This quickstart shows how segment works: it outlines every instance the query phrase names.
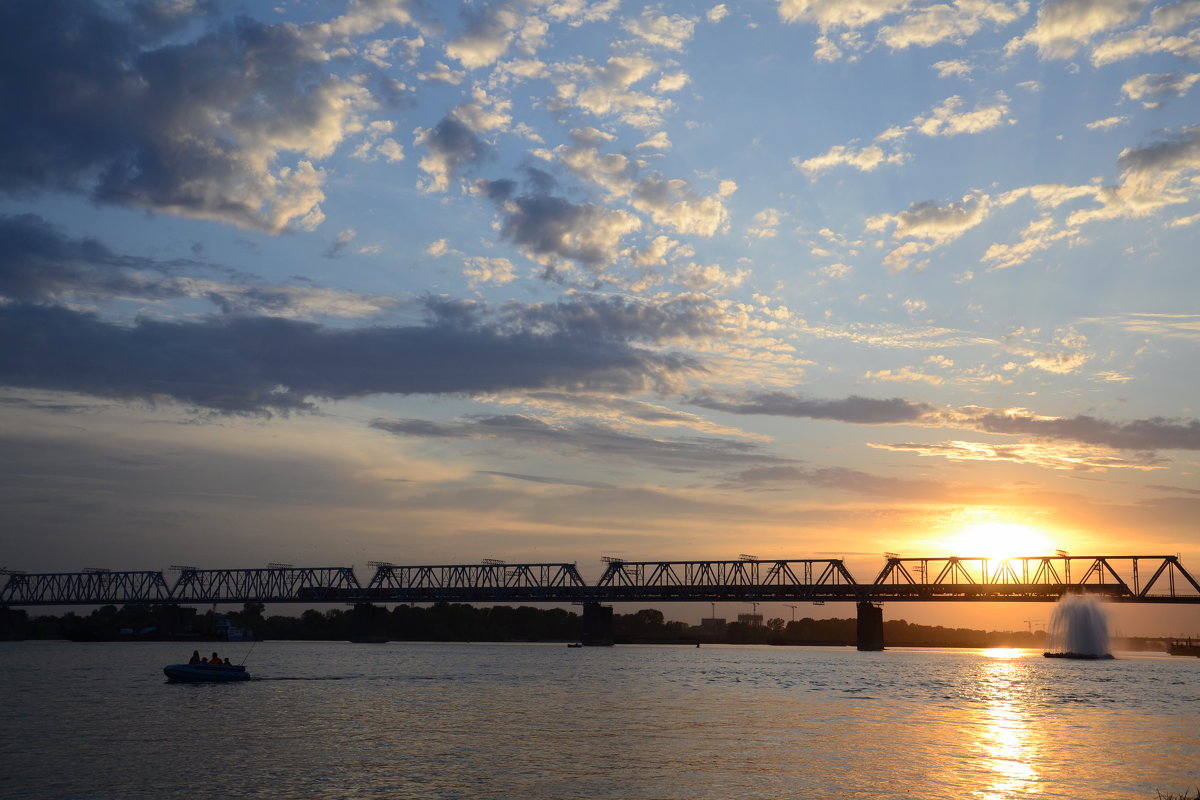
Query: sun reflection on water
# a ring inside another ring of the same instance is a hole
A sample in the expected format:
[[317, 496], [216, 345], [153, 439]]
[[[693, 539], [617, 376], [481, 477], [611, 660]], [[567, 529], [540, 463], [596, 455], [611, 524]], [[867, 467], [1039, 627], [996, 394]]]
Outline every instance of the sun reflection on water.
[[979, 767], [987, 773], [977, 795], [985, 800], [1008, 800], [1040, 793], [1041, 781], [1036, 766], [1041, 748], [1037, 726], [1032, 720], [1025, 699], [1025, 667], [1022, 663], [1022, 651], [1008, 648], [994, 648], [984, 652], [988, 659], [981, 666], [979, 681], [980, 696], [983, 703], [977, 721], [977, 739], [975, 746], [980, 756]]

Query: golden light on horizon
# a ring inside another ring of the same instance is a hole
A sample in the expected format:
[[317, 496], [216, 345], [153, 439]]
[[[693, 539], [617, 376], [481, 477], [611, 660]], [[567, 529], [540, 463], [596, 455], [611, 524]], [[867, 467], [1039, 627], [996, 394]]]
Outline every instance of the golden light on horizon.
[[964, 524], [948, 540], [948, 549], [955, 555], [966, 557], [983, 557], [996, 560], [1028, 556], [1052, 555], [1055, 548], [1049, 537], [1040, 529], [1027, 524], [995, 520], [983, 520]]

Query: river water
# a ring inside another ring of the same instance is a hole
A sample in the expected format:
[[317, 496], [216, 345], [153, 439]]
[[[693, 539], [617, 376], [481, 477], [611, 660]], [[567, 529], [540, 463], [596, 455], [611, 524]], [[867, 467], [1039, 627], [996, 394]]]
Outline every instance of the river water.
[[1092, 662], [1044, 659], [1039, 652], [896, 649], [866, 654], [843, 648], [628, 646], [580, 649], [548, 644], [373, 644], [270, 642], [219, 646], [235, 663], [245, 657], [255, 680], [236, 684], [166, 684], [160, 667], [187, 660], [191, 646], [157, 643], [0, 643], [0, 798], [23, 798], [584, 798], [702, 800], [1039, 798], [1154, 800], [1158, 791], [1183, 793], [1200, 787], [1200, 659], [1139, 654]]

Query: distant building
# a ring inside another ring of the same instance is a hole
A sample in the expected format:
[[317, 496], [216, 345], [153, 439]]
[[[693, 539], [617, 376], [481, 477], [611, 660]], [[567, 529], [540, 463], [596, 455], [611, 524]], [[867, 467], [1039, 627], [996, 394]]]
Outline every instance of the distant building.
[[763, 626], [763, 614], [751, 613], [753, 614], [738, 614], [738, 621], [739, 623], [751, 626]]
[[700, 629], [702, 633], [716, 635], [720, 635], [724, 633], [726, 628], [727, 623], [725, 619], [721, 618], [702, 618], [700, 622]]

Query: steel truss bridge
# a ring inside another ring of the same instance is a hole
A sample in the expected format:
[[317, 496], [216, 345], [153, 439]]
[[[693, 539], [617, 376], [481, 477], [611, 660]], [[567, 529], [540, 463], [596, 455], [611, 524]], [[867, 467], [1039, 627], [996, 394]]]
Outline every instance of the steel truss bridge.
[[857, 580], [840, 559], [765, 560], [747, 557], [729, 561], [628, 561], [611, 558], [596, 585], [587, 584], [573, 563], [506, 563], [494, 561], [462, 565], [406, 566], [372, 562], [376, 572], [364, 587], [351, 567], [296, 567], [282, 564], [256, 569], [199, 569], [181, 566], [172, 586], [161, 571], [120, 571], [89, 569], [80, 572], [30, 574], [9, 570], [0, 595], [0, 606], [277, 603], [400, 604], [449, 602], [464, 603], [610, 603], [651, 601], [838, 602], [858, 603], [955, 601], [1020, 602], [1053, 602], [1070, 592], [1097, 595], [1112, 601], [1139, 603], [1200, 603], [1200, 585], [1175, 556], [1045, 556], [1002, 559], [949, 557], [905, 558], [889, 554], [882, 569], [870, 583]]

